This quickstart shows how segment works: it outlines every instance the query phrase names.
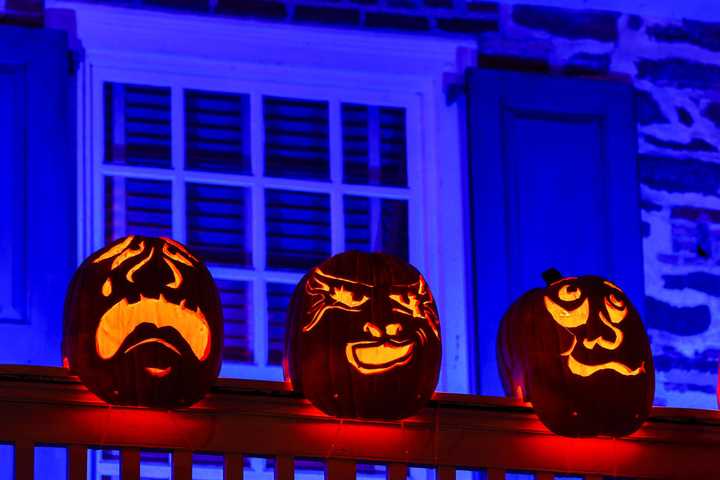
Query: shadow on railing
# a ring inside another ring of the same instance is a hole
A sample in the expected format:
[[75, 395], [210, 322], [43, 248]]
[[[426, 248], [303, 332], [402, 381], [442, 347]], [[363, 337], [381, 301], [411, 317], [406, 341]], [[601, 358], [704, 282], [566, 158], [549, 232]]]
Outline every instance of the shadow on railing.
[[0, 366], [0, 442], [14, 445], [15, 479], [33, 479], [35, 446], [67, 447], [68, 480], [87, 479], [88, 449], [118, 449], [121, 480], [140, 479], [140, 451], [171, 451], [172, 480], [191, 480], [194, 464], [208, 456], [222, 459], [222, 479], [242, 479], [250, 457], [266, 457], [276, 479], [293, 479], [297, 462], [323, 472], [328, 480], [351, 479], [368, 464], [385, 465], [372, 472], [383, 472], [389, 480], [407, 479], [410, 466], [420, 466], [433, 470], [436, 480], [456, 479], [456, 470], [478, 470], [487, 480], [504, 479], [507, 472], [526, 472], [541, 480], [570, 475], [595, 480], [607, 477], [667, 479], [720, 479], [720, 411], [655, 408], [648, 422], [637, 433], [625, 438], [569, 439], [552, 434], [538, 421], [529, 405], [503, 398], [438, 393], [420, 415], [398, 422], [343, 420], [327, 417], [282, 383], [220, 379], [209, 395], [191, 408], [167, 411], [136, 407], [110, 406], [91, 394], [76, 379], [60, 368]]

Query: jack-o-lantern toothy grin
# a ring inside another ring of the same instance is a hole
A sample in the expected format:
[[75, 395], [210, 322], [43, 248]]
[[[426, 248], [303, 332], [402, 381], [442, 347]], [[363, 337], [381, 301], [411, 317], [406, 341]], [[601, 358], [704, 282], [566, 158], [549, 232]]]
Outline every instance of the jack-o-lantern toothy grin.
[[287, 372], [295, 389], [300, 391], [317, 407], [329, 414], [344, 417], [396, 419], [411, 415], [419, 409], [434, 391], [439, 372], [441, 353], [440, 328], [435, 300], [423, 276], [409, 264], [391, 256], [375, 253], [345, 252], [329, 259], [309, 272], [296, 288], [288, 314]]
[[164, 407], [190, 404], [199, 399], [209, 387], [219, 373], [223, 330], [221, 309], [217, 289], [207, 268], [183, 245], [169, 238], [156, 238], [131, 235], [117, 241], [92, 255], [78, 269], [68, 292], [66, 307], [66, 322], [63, 351], [68, 364], [91, 390], [111, 403], [136, 404]]

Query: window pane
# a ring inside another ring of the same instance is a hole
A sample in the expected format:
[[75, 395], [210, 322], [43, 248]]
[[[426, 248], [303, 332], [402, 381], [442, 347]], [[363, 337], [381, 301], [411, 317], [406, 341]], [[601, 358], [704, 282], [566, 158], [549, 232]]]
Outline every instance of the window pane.
[[105, 162], [109, 163], [168, 168], [171, 164], [171, 130], [170, 89], [166, 88], [112, 83], [104, 83]]
[[329, 195], [268, 189], [265, 193], [267, 267], [284, 270], [304, 271], [319, 263], [330, 255], [331, 245], [330, 212]]
[[385, 464], [370, 463], [358, 462], [356, 465], [356, 476], [357, 480], [385, 480], [387, 477], [387, 468]]
[[208, 263], [238, 266], [248, 266], [252, 264], [251, 247], [251, 226], [249, 190], [245, 188], [187, 183], [187, 244]]
[[120, 177], [105, 177], [105, 239], [107, 243], [129, 234], [152, 236], [170, 236], [172, 223], [171, 202], [171, 182]]
[[193, 453], [192, 458], [193, 465], [192, 472], [192, 478], [200, 480], [220, 480], [224, 479], [224, 456], [219, 454], [197, 453]]
[[295, 287], [295, 284], [267, 283], [268, 332], [268, 363], [271, 365], [281, 365], [284, 352], [285, 340], [287, 310]]
[[329, 180], [329, 133], [328, 102], [296, 100], [272, 97], [263, 97], [265, 136], [265, 176], [320, 180]]
[[253, 362], [251, 313], [252, 309], [252, 291], [250, 282], [216, 279], [222, 305], [224, 318], [224, 340], [223, 361], [243, 362], [248, 363]]
[[153, 451], [140, 451], [140, 479], [167, 480], [171, 480], [171, 455], [169, 452]]
[[408, 260], [408, 222], [407, 201], [345, 195], [344, 200], [345, 244], [347, 250], [358, 250], [372, 252], [383, 252]]
[[216, 171], [231, 173], [250, 173], [249, 99], [247, 95], [196, 91], [185, 91], [185, 108], [186, 168], [190, 169]]
[[9, 444], [0, 444], [0, 480], [14, 480], [14, 446]]
[[407, 186], [407, 161], [405, 109], [351, 104], [342, 104], [343, 176], [345, 183], [396, 186]]
[[[34, 463], [34, 478], [41, 479], [46, 478], [51, 478], [54, 480], [65, 480], [67, 477], [67, 449], [64, 447], [34, 446], [34, 452], [35, 456]], [[1, 480], [3, 475], [0, 475]]]

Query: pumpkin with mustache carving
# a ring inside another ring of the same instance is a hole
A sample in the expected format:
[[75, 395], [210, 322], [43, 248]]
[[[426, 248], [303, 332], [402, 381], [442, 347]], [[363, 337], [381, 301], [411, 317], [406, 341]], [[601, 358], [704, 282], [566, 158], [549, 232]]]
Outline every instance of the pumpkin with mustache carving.
[[289, 309], [285, 367], [294, 389], [303, 393], [314, 405], [327, 414], [340, 417], [398, 419], [412, 415], [422, 408], [433, 393], [438, 379], [441, 357], [440, 327], [435, 302], [426, 282], [416, 269], [400, 259], [379, 253], [345, 252], [331, 258], [309, 272], [297, 286]]
[[167, 407], [184, 406], [196, 402], [207, 392], [219, 373], [223, 335], [222, 311], [216, 286], [207, 268], [186, 247], [171, 239], [131, 236], [116, 241], [90, 256], [77, 270], [68, 290], [66, 301], [63, 346], [64, 364], [77, 374], [91, 391], [110, 403]]
[[563, 436], [580, 437], [607, 435], [617, 437], [627, 435], [637, 430], [649, 415], [654, 395], [654, 369], [649, 340], [637, 311], [620, 287], [608, 280], [597, 276], [563, 277], [556, 271], [550, 270], [545, 275], [548, 287], [530, 290], [514, 302], [503, 318], [499, 329], [497, 350], [501, 377], [507, 394], [531, 402], [539, 418], [552, 431]]

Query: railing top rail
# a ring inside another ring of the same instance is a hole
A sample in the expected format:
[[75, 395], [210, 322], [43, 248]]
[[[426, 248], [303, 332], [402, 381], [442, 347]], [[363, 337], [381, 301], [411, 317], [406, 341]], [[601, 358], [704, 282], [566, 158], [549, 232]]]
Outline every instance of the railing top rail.
[[343, 420], [328, 417], [313, 407], [284, 383], [227, 379], [220, 379], [207, 397], [190, 408], [166, 411], [135, 407], [111, 406], [91, 394], [78, 380], [58, 367], [0, 366], [0, 442], [31, 442], [37, 444], [81, 445], [96, 447], [136, 447], [146, 449], [181, 450], [315, 458], [344, 458], [390, 463], [594, 474], [657, 478], [720, 478], [720, 412], [656, 407], [648, 421], [637, 433], [625, 438], [569, 439], [552, 434], [537, 419], [530, 405], [505, 398], [439, 393], [419, 415], [402, 421], [377, 421]]

